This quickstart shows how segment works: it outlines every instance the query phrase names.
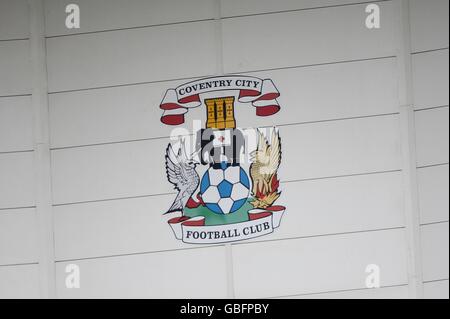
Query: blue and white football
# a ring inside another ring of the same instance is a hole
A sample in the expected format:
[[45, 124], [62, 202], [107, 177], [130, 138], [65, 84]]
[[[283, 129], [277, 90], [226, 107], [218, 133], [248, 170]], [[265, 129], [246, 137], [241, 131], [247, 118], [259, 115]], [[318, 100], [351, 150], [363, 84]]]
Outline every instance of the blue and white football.
[[244, 205], [248, 198], [250, 189], [250, 182], [247, 173], [239, 166], [222, 165], [221, 168], [216, 168], [210, 167], [207, 172], [203, 175], [200, 186], [200, 191], [202, 199], [206, 206], [212, 211], [218, 214], [229, 214], [235, 212]]

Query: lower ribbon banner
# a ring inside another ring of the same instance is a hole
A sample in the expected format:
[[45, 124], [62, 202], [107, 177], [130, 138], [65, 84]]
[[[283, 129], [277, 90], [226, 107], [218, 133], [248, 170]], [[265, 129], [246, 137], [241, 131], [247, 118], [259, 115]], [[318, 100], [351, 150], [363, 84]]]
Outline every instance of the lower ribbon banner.
[[266, 209], [253, 209], [248, 212], [249, 220], [244, 222], [220, 225], [205, 226], [205, 217], [199, 216], [191, 218], [184, 216], [173, 218], [168, 221], [177, 239], [181, 240], [185, 243], [192, 244], [218, 244], [251, 239], [270, 234], [280, 225], [285, 209], [283, 206], [273, 206]]

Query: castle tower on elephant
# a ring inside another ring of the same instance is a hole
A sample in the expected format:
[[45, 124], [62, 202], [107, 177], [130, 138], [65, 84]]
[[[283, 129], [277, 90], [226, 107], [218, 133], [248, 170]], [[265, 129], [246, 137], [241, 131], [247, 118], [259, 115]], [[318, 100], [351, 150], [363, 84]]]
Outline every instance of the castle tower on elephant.
[[236, 123], [234, 115], [234, 96], [230, 97], [214, 98], [209, 99], [205, 99], [205, 103], [207, 111], [207, 117], [206, 128], [219, 129], [232, 129], [236, 128]]

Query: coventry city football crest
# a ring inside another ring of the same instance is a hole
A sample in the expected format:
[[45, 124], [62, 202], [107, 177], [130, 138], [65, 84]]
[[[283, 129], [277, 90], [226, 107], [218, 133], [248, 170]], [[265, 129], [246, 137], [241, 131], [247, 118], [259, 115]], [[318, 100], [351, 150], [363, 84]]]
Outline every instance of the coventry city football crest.
[[251, 239], [273, 233], [280, 225], [286, 207], [276, 204], [281, 194], [278, 173], [282, 158], [281, 139], [277, 128], [242, 129], [236, 128], [235, 108], [254, 106], [257, 116], [270, 116], [281, 110], [277, 100], [280, 94], [271, 80], [245, 76], [223, 76], [198, 80], [181, 85], [174, 89], [167, 90], [160, 107], [164, 112], [160, 120], [167, 125], [183, 125], [187, 111], [204, 107], [205, 125], [189, 135], [173, 139], [166, 149], [165, 164], [167, 177], [177, 193], [171, 204], [165, 213], [176, 215], [167, 221], [178, 239], [191, 244], [205, 244], [224, 243]]

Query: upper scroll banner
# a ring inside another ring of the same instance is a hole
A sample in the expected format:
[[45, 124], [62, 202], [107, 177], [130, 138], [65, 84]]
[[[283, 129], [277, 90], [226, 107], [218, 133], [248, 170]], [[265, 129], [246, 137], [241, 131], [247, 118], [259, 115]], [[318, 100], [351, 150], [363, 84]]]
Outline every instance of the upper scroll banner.
[[213, 77], [197, 80], [181, 85], [174, 89], [168, 89], [160, 105], [160, 107], [164, 112], [161, 118], [161, 122], [168, 125], [179, 125], [185, 122], [184, 116], [189, 109], [198, 107], [202, 105], [200, 97], [201, 94], [217, 91], [225, 91], [234, 90], [239, 91], [238, 97], [238, 101], [242, 103], [251, 103], [256, 109], [256, 115], [261, 116], [269, 116], [276, 113], [281, 109], [276, 99], [281, 95], [271, 79], [261, 79], [256, 77], [244, 76], [222, 76], [220, 77]]

